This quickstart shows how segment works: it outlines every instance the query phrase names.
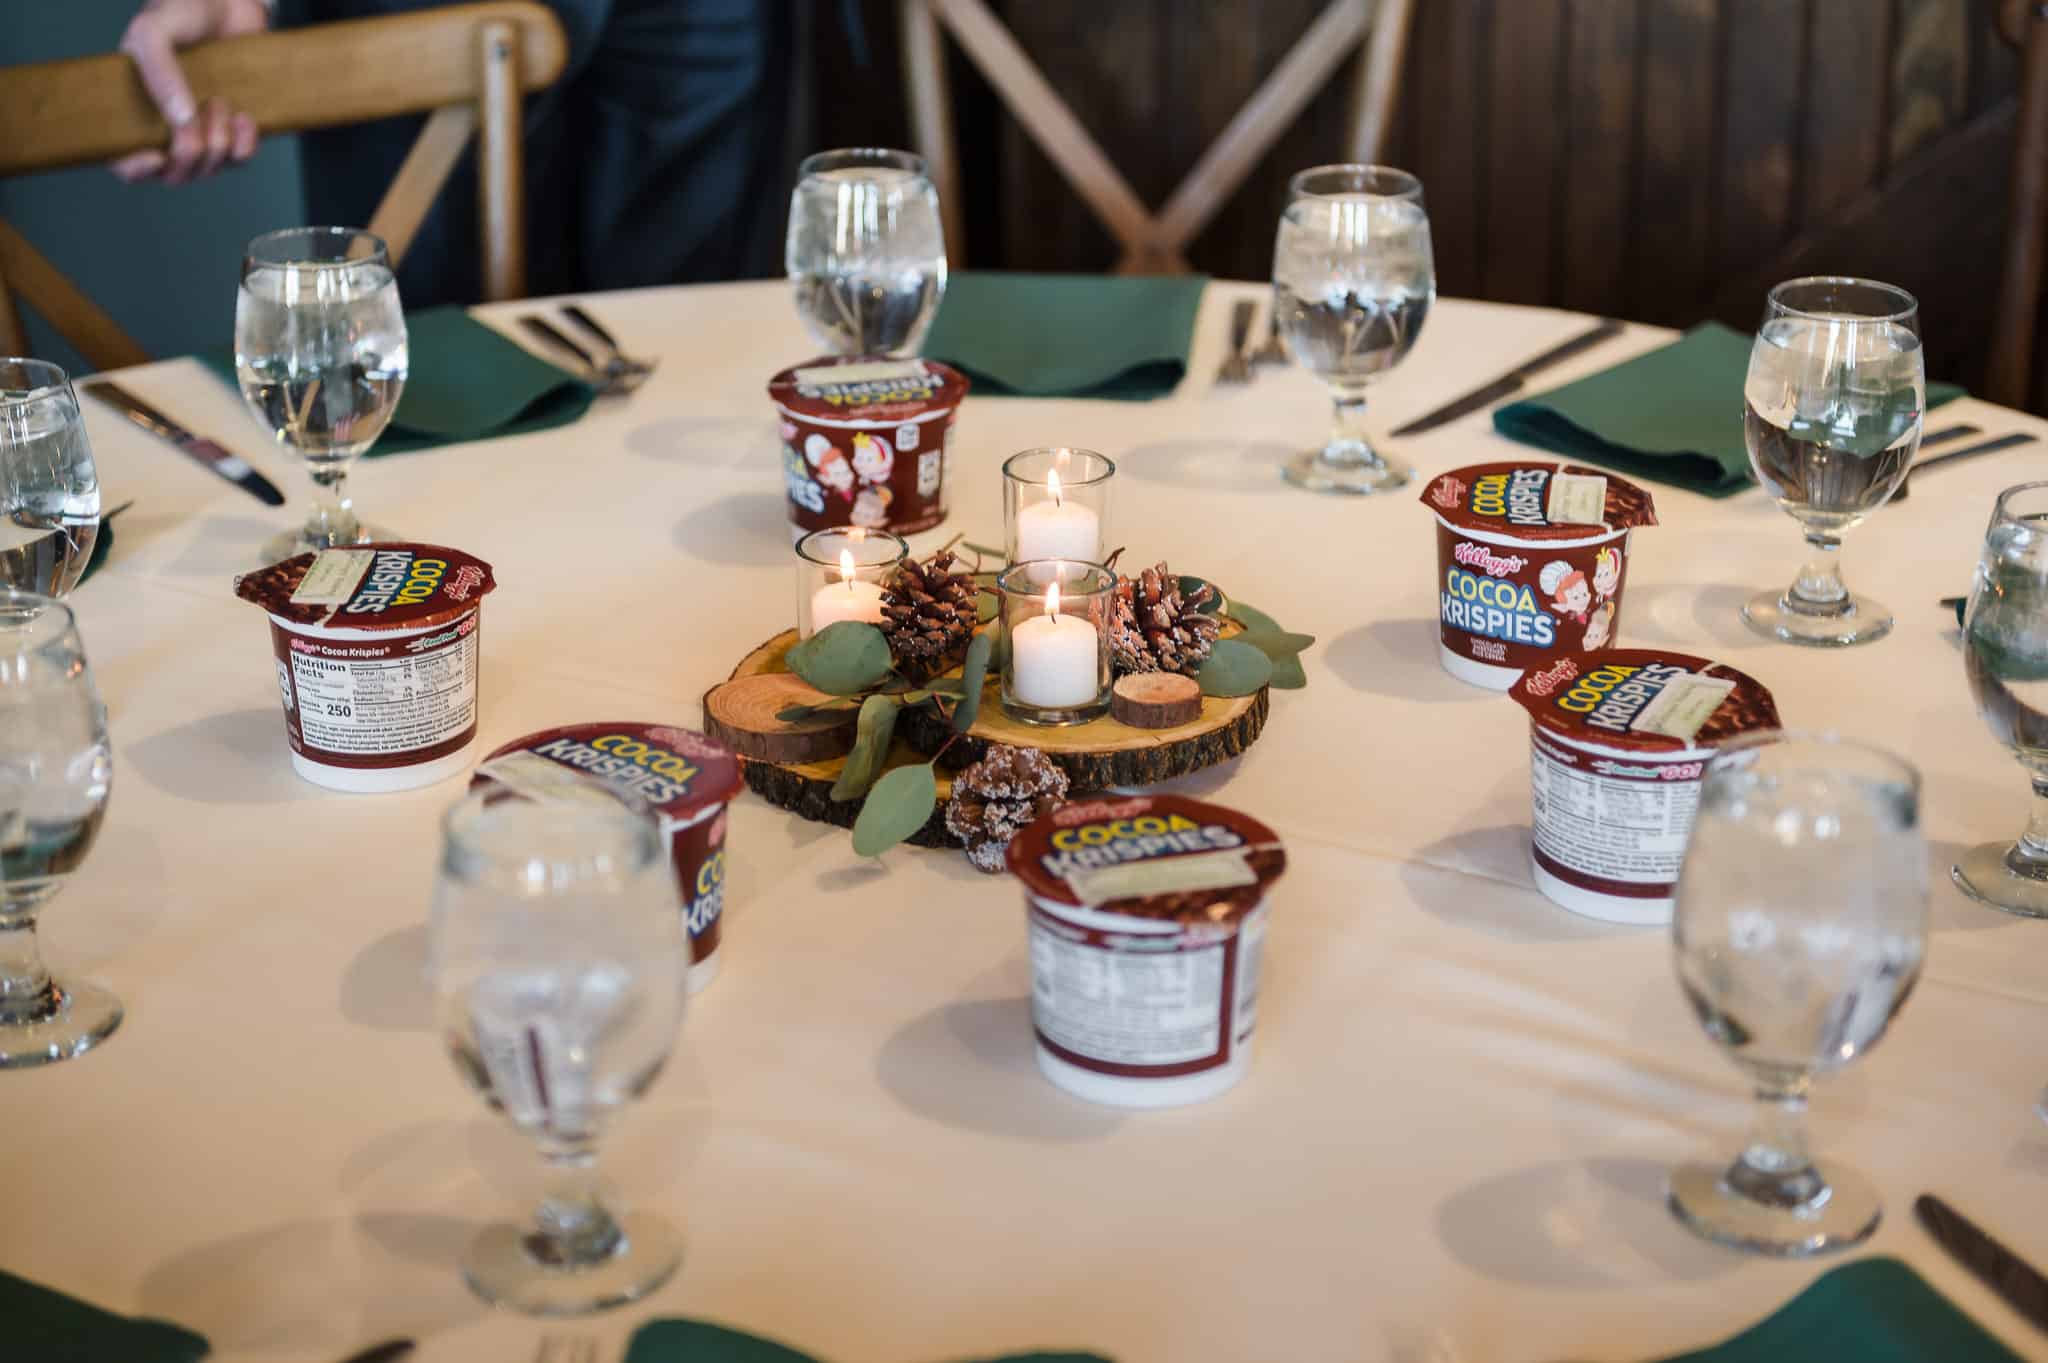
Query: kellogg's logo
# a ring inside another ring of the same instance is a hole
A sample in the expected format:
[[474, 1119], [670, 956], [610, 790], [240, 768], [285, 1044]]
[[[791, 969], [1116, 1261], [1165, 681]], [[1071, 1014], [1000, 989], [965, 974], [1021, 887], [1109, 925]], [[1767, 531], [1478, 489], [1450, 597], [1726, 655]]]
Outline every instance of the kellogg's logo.
[[703, 736], [694, 732], [664, 726], [652, 727], [647, 731], [649, 739], [666, 745], [678, 753], [701, 760], [717, 760], [727, 756], [727, 751]]
[[474, 565], [465, 565], [457, 570], [453, 576], [444, 583], [442, 589], [445, 595], [452, 600], [460, 601], [467, 600], [474, 590], [482, 585], [484, 578], [482, 570]]
[[1453, 547], [1452, 554], [1455, 561], [1463, 565], [1477, 567], [1493, 577], [1505, 577], [1521, 571], [1527, 566], [1528, 560], [1520, 555], [1495, 555], [1488, 546], [1462, 541]]
[[1443, 509], [1453, 509], [1460, 505], [1466, 492], [1466, 484], [1454, 477], [1446, 476], [1438, 481], [1429, 494], [1430, 500]]
[[1579, 677], [1579, 670], [1575, 661], [1565, 657], [1541, 672], [1532, 672], [1525, 678], [1524, 685], [1527, 692], [1532, 695], [1542, 697], [1550, 695], [1560, 686]]
[[1142, 814], [1152, 807], [1152, 801], [1146, 797], [1136, 797], [1121, 801], [1097, 801], [1066, 805], [1051, 815], [1056, 825], [1067, 827], [1098, 820], [1110, 820]]

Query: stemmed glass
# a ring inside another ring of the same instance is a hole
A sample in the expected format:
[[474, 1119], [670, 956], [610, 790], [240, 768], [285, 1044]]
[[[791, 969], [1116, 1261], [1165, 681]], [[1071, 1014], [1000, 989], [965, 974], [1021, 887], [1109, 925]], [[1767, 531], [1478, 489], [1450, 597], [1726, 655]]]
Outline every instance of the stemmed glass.
[[598, 1144], [614, 1112], [646, 1091], [663, 1068], [681, 1023], [688, 955], [673, 868], [656, 822], [645, 810], [592, 781], [589, 801], [535, 803], [503, 791], [471, 795], [447, 812], [430, 935], [430, 970], [443, 1032], [459, 1071], [487, 1102], [535, 1141], [550, 1174], [550, 1187], [531, 1225], [492, 1224], [473, 1242], [462, 1265], [468, 1283], [484, 1299], [536, 1314], [577, 1314], [637, 1299], [667, 1279], [681, 1260], [681, 1237], [674, 1226], [650, 1213], [614, 1214], [602, 1200], [596, 1174]]
[[2048, 481], [2010, 487], [1997, 498], [1983, 543], [1964, 620], [1964, 660], [1972, 697], [1993, 733], [2029, 772], [2034, 795], [2030, 823], [2017, 840], [1987, 843], [1969, 849], [1952, 868], [1952, 879], [1967, 895], [1991, 907], [2027, 917], [2048, 917]]
[[122, 1023], [123, 1007], [110, 992], [92, 983], [53, 980], [41, 961], [35, 930], [39, 911], [84, 860], [96, 837], [110, 792], [112, 765], [105, 710], [99, 698], [71, 610], [48, 597], [0, 588], [0, 1069], [38, 1065], [75, 1057], [105, 1039]]
[[1745, 387], [1745, 438], [1756, 476], [1788, 515], [1801, 523], [1812, 554], [1789, 589], [1758, 594], [1744, 606], [1743, 616], [1756, 631], [1792, 643], [1838, 647], [1876, 640], [1890, 631], [1894, 618], [1885, 606], [1845, 588], [1838, 561], [1841, 538], [1887, 500], [1904, 480], [1920, 442], [1926, 389], [1916, 301], [1908, 292], [1887, 284], [1854, 278], [1812, 277], [1784, 282], [1771, 289], [1762, 326], [1753, 345]]
[[1673, 1171], [1667, 1192], [1676, 1216], [1704, 1238], [1774, 1256], [1804, 1256], [1859, 1243], [1873, 1232], [1882, 1214], [1879, 1197], [1867, 1178], [1834, 1165], [1823, 1175], [1808, 1153], [1802, 1121], [1812, 1081], [1844, 1067], [1877, 1042], [1917, 981], [1926, 944], [1928, 891], [1917, 770], [1889, 752], [1834, 737], [1772, 732], [1729, 743], [1710, 761], [1677, 890], [1673, 932], [1679, 981], [1704, 1029], [1756, 1086], [1758, 1113], [1749, 1140], [1732, 1164], [1688, 1163]]
[[357, 518], [345, 484], [351, 464], [381, 436], [398, 405], [409, 367], [407, 335], [396, 282], [384, 243], [374, 235], [350, 228], [310, 227], [273, 232], [251, 240], [244, 253], [235, 322], [236, 367], [244, 401], [277, 440], [305, 460], [315, 488], [315, 506], [304, 526], [265, 545], [266, 561], [371, 539]]
[[1275, 320], [1290, 356], [1330, 386], [1335, 408], [1335, 428], [1323, 448], [1294, 457], [1284, 469], [1289, 482], [1315, 491], [1366, 494], [1402, 488], [1413, 475], [1411, 466], [1377, 452], [1364, 431], [1367, 384], [1406, 357], [1418, 338], [1436, 293], [1430, 230], [1420, 181], [1407, 172], [1374, 165], [1327, 165], [1294, 175], [1277, 234], [1273, 271]]
[[946, 252], [936, 193], [923, 160], [907, 152], [872, 147], [821, 152], [802, 161], [791, 202], [786, 243], [786, 270], [792, 282], [797, 309], [810, 333], [830, 352], [845, 355], [902, 355], [915, 353], [938, 307], [947, 283]]
[[101, 506], [96, 469], [77, 398], [66, 373], [55, 365], [31, 359], [0, 358], [0, 514], [0, 586], [61, 598], [76, 586], [90, 559], [97, 536]]

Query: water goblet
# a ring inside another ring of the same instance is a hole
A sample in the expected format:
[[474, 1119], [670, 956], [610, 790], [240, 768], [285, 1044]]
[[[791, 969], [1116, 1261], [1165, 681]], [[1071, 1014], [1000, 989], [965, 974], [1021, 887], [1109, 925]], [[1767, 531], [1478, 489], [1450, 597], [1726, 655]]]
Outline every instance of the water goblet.
[[798, 311], [810, 333], [831, 353], [846, 355], [907, 355], [915, 352], [940, 304], [947, 282], [947, 259], [936, 193], [923, 160], [908, 152], [874, 148], [857, 148], [823, 152], [804, 159], [792, 194], [786, 242], [786, 264]]
[[100, 523], [101, 499], [95, 464], [77, 398], [67, 375], [59, 366], [32, 359], [0, 358], [0, 514], [0, 586], [61, 599], [77, 584], [91, 558]]

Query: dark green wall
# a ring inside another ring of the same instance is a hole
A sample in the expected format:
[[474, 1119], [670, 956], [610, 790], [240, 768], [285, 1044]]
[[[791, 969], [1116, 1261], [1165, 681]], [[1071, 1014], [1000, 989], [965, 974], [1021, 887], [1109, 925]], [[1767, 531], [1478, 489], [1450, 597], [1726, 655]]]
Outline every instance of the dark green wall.
[[[240, 250], [245, 240], [264, 230], [296, 223], [300, 215], [296, 146], [290, 138], [267, 139], [252, 163], [204, 183], [172, 189], [158, 185], [125, 185], [97, 166], [0, 182], [0, 211], [155, 356], [170, 356], [230, 344]], [[140, 0], [36, 1], [34, 23], [0, 23], [0, 67], [111, 50]], [[28, 323], [36, 353], [82, 373], [83, 361], [31, 314]], [[30, 0], [0, 0], [0, 6], [31, 8]]]

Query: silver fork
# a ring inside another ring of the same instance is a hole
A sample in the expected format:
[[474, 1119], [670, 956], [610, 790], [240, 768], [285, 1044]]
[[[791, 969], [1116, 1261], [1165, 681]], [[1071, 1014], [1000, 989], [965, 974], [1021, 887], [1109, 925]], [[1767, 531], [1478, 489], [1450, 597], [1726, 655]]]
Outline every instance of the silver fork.
[[576, 357], [584, 367], [587, 379], [605, 395], [626, 395], [637, 389], [652, 370], [652, 365], [630, 364], [615, 353], [603, 362], [589, 349], [542, 316], [529, 314], [517, 318], [519, 325], [531, 334]]
[[606, 362], [607, 368], [644, 377], [654, 371], [658, 361], [633, 357], [625, 353], [611, 332], [586, 310], [577, 304], [568, 304], [561, 309], [567, 317], [596, 339], [610, 351], [610, 359]]
[[1218, 370], [1216, 383], [1237, 385], [1249, 382], [1251, 375], [1246, 356], [1246, 347], [1257, 305], [1249, 300], [1241, 300], [1234, 304], [1231, 316], [1230, 350]]
[[544, 1336], [540, 1344], [535, 1363], [596, 1363], [597, 1347], [595, 1339], [589, 1336]]

